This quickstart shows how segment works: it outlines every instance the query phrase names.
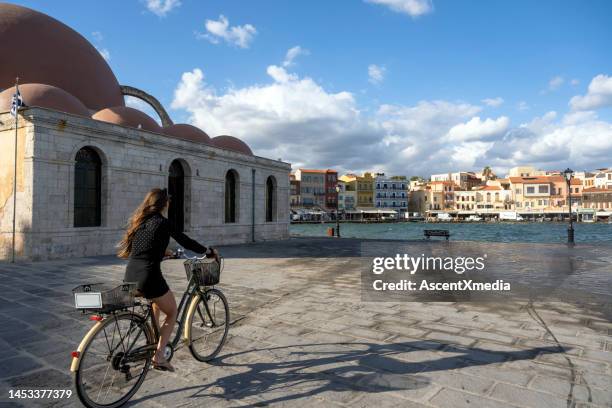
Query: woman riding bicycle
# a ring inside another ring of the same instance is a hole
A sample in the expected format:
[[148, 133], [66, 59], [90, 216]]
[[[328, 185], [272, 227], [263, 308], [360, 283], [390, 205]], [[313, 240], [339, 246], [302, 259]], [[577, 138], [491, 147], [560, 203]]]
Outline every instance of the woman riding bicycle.
[[163, 214], [167, 213], [170, 199], [166, 189], [155, 188], [150, 191], [132, 215], [129, 221], [127, 230], [119, 246], [118, 257], [129, 259], [124, 278], [124, 282], [137, 282], [137, 288], [144, 296], [152, 302], [154, 316], [159, 328], [160, 311], [167, 315], [160, 329], [160, 337], [153, 360], [153, 367], [162, 370], [174, 371], [173, 367], [164, 357], [164, 350], [171, 334], [177, 317], [177, 305], [173, 294], [162, 275], [160, 265], [165, 256], [169, 256], [173, 253], [167, 249], [170, 237], [183, 247], [199, 254], [207, 252], [207, 248], [175, 229]]

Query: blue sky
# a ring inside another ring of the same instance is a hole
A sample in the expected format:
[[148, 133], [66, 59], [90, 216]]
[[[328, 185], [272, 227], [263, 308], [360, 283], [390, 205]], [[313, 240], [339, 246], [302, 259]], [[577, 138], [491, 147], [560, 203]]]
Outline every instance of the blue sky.
[[[138, 87], [158, 96], [176, 121], [193, 122], [213, 136], [221, 132], [242, 137], [260, 155], [292, 161], [296, 166], [331, 167], [354, 171], [376, 169], [405, 174], [477, 169], [489, 163], [502, 172], [513, 165], [532, 163], [544, 168], [612, 166], [611, 122], [612, 118], [612, 54], [610, 50], [612, 1], [468, 1], [416, 0], [284, 1], [132, 0], [95, 2], [67, 1], [18, 1], [58, 19], [80, 32], [105, 54], [120, 83]], [[576, 137], [593, 134], [587, 148], [551, 146], [555, 140], [571, 145]], [[292, 63], [283, 64], [291, 47], [301, 47]], [[569, 103], [576, 96], [589, 99]], [[587, 87], [599, 76], [590, 92]]]

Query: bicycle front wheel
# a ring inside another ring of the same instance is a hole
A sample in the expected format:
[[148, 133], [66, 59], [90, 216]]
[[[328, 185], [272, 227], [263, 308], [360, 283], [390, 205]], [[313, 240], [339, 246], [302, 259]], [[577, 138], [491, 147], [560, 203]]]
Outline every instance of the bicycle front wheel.
[[77, 394], [84, 406], [91, 408], [116, 408], [126, 403], [136, 392], [144, 380], [149, 369], [155, 346], [155, 340], [149, 325], [141, 315], [128, 312], [108, 316], [90, 335], [90, 339], [81, 352], [79, 366], [74, 377]]
[[190, 326], [189, 347], [192, 354], [198, 361], [206, 362], [214, 358], [221, 350], [226, 340], [230, 322], [229, 311], [229, 307], [226, 299], [222, 292], [216, 289], [207, 289], [204, 294], [198, 296], [196, 305], [189, 317], [188, 323]]

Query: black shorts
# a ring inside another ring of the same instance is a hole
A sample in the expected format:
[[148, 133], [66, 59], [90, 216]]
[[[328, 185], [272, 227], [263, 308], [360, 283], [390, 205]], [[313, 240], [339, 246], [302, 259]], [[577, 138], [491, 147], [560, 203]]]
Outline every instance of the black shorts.
[[159, 263], [153, 263], [149, 261], [136, 259], [130, 259], [127, 266], [124, 278], [124, 282], [133, 282], [137, 283], [137, 287], [148, 300], [162, 296], [167, 293], [170, 289], [162, 275]]

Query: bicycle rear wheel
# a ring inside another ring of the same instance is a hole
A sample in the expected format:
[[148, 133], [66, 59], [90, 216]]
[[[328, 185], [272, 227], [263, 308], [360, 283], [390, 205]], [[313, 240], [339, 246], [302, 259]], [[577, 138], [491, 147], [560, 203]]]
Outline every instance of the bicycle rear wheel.
[[229, 307], [226, 299], [222, 292], [213, 288], [205, 291], [203, 295], [198, 296], [198, 302], [194, 312], [190, 314], [188, 324], [190, 328], [189, 349], [196, 360], [204, 362], [211, 360], [220, 352], [226, 340], [230, 322], [229, 311]]
[[149, 369], [155, 346], [155, 340], [149, 325], [141, 315], [128, 312], [108, 316], [95, 330], [90, 339], [81, 352], [80, 363], [74, 377], [78, 397], [85, 406], [91, 408], [114, 408], [125, 404], [136, 392], [144, 380]]

